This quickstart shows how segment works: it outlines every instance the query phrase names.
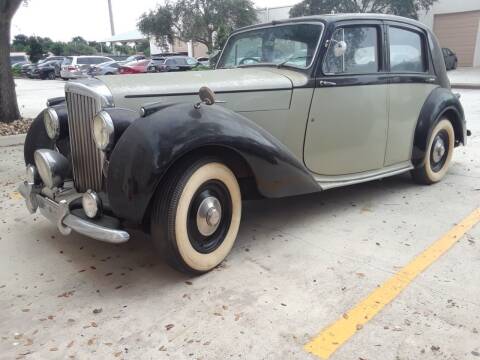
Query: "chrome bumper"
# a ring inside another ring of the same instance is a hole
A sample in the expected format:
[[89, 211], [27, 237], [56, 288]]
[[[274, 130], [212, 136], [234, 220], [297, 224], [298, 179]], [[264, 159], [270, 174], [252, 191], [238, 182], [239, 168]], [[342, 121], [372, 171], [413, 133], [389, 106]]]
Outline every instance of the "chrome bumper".
[[48, 219], [57, 226], [60, 232], [64, 235], [69, 235], [73, 230], [78, 233], [92, 238], [98, 240], [111, 243], [123, 243], [129, 240], [129, 235], [126, 231], [105, 227], [94, 223], [77, 216], [70, 213], [70, 206], [71, 201], [78, 199], [82, 194], [74, 192], [65, 195], [57, 202], [41, 194], [41, 191], [26, 181], [19, 185], [18, 189], [20, 193], [25, 199], [28, 210], [32, 213], [35, 213], [37, 209]]

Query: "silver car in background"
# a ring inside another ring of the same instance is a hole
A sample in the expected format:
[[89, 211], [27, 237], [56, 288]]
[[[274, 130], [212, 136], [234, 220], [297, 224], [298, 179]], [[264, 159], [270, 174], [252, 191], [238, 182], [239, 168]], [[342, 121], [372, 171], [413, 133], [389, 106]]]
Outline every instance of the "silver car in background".
[[114, 61], [111, 58], [103, 56], [70, 56], [65, 58], [62, 64], [61, 69], [60, 75], [62, 79], [66, 80], [70, 79], [74, 79], [87, 77], [88, 71], [92, 66], [107, 62]]
[[92, 66], [88, 71], [88, 75], [94, 76], [103, 75], [111, 75], [118, 74], [120, 66], [120, 64], [116, 61], [109, 61], [107, 62]]

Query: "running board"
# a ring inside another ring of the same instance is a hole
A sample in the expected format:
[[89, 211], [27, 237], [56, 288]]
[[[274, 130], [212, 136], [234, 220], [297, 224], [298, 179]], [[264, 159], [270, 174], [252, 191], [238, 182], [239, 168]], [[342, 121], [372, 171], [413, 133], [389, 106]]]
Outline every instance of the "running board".
[[412, 170], [414, 167], [410, 160], [402, 163], [387, 167], [380, 170], [365, 172], [354, 175], [328, 176], [314, 175], [314, 178], [320, 186], [322, 190], [324, 190], [367, 182], [401, 174], [406, 172]]

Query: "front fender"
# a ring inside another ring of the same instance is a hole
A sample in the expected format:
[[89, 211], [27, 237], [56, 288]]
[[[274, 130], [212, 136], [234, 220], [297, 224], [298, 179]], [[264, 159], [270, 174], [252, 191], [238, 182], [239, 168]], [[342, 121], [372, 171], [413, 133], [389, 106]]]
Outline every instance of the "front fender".
[[155, 191], [162, 178], [170, 167], [181, 157], [203, 147], [210, 146], [224, 147], [233, 150], [246, 161], [254, 175], [259, 193], [268, 198], [272, 198], [309, 193], [321, 190], [318, 185], [301, 161], [294, 156], [288, 148], [270, 134], [245, 117], [219, 106], [202, 106], [198, 109], [194, 109], [193, 104], [171, 104], [148, 116], [138, 119], [127, 128], [111, 153], [107, 181], [107, 191], [111, 208], [117, 216], [138, 223], [142, 221], [144, 214]]

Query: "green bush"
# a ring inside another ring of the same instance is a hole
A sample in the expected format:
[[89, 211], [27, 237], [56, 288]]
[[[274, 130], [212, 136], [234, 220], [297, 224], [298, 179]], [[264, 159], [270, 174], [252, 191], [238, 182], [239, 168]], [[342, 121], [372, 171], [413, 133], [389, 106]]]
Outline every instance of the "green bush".
[[21, 69], [19, 67], [16, 67], [12, 68], [12, 73], [14, 77], [20, 77], [21, 75]]

